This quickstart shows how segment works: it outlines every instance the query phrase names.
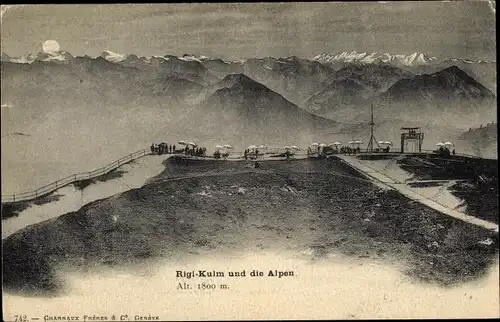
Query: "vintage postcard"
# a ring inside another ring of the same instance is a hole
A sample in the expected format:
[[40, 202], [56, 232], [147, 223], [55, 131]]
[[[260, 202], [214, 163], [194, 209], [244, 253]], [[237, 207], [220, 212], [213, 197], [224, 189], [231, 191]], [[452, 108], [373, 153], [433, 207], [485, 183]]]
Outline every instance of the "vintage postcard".
[[21, 5], [1, 6], [1, 149], [2, 297], [4, 322], [308, 319], [499, 318], [499, 271], [496, 40], [496, 1], [375, 1], [371, 2], [277, 3], [221, 3]]

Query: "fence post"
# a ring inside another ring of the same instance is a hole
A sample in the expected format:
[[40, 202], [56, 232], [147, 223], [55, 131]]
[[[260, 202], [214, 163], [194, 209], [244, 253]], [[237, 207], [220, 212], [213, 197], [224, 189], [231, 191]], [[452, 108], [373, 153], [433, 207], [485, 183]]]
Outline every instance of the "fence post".
[[55, 186], [57, 189], [58, 183], [58, 181], [55, 182]]

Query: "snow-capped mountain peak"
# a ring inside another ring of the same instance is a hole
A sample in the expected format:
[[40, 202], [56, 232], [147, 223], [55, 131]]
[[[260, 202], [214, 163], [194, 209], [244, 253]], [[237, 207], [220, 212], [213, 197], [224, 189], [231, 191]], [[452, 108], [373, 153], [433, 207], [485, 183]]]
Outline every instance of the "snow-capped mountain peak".
[[426, 65], [438, 59], [435, 57], [431, 57], [424, 53], [417, 52], [409, 54], [396, 54], [372, 52], [373, 53], [359, 53], [355, 51], [350, 52], [344, 52], [337, 54], [329, 54], [323, 53], [311, 58], [314, 60], [324, 63], [332, 63], [336, 62], [370, 64], [383, 62], [384, 63], [388, 63], [405, 66], [415, 66]]
[[64, 51], [58, 51], [56, 52], [52, 52], [48, 53], [44, 52], [40, 52], [36, 55], [31, 53], [26, 56], [14, 57], [9, 57], [8, 55], [2, 56], [2, 61], [6, 61], [16, 63], [26, 64], [30, 64], [36, 61], [51, 62], [64, 63], [69, 61], [74, 58], [72, 54], [68, 52]]
[[66, 62], [74, 58], [71, 54], [71, 53], [64, 51], [58, 51], [60, 52], [44, 53], [39, 53], [34, 60], [47, 61]]
[[395, 55], [396, 59], [398, 59], [400, 63], [407, 66], [411, 66], [426, 65], [430, 63], [431, 59], [427, 54], [415, 52], [409, 55]]
[[202, 55], [198, 56], [187, 54], [182, 55], [184, 56], [178, 57], [178, 59], [186, 61], [195, 61], [200, 62], [200, 63], [205, 61], [210, 60], [210, 57]]
[[118, 62], [122, 61], [126, 59], [126, 55], [121, 54], [113, 52], [108, 50], [104, 50], [102, 54], [101, 53], [101, 57], [108, 61], [113, 62]]

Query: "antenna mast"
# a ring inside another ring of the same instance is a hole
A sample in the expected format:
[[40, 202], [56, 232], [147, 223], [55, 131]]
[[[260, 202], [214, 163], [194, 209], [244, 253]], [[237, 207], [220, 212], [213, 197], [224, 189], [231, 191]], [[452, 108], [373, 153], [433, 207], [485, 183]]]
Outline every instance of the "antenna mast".
[[380, 150], [380, 146], [374, 136], [374, 123], [373, 104], [372, 102], [370, 111], [371, 113], [370, 132], [370, 137], [367, 148], [367, 152], [369, 153], [373, 153], [373, 151], [375, 144]]

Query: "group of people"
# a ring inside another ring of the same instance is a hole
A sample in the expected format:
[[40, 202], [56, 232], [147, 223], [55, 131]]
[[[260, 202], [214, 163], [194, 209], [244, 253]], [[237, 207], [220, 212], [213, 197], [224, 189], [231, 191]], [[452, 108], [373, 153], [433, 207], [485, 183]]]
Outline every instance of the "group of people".
[[450, 149], [447, 147], [440, 146], [437, 152], [440, 156], [450, 156], [450, 154], [455, 155], [455, 149], [453, 149], [450, 153]]
[[378, 153], [382, 152], [384, 153], [388, 153], [390, 150], [390, 146], [388, 145], [384, 148], [376, 148], [375, 147], [374, 152]]
[[186, 146], [184, 150], [184, 154], [187, 155], [203, 157], [207, 156], [206, 155], [206, 148], [204, 147], [195, 147], [189, 148], [189, 146]]
[[163, 142], [159, 144], [155, 144], [153, 143], [150, 148], [151, 148], [151, 152], [154, 153], [161, 155], [164, 154], [169, 154], [176, 153], [176, 148], [175, 144], [173, 145], [168, 145], [167, 143]]
[[259, 150], [257, 149], [253, 150], [247, 149], [245, 149], [244, 154], [244, 159], [247, 160], [249, 158], [253, 158], [258, 156], [259, 154]]
[[361, 151], [360, 147], [353, 148], [349, 146], [344, 146], [340, 148], [340, 153], [342, 153], [346, 155], [356, 155], [358, 152], [358, 155]]
[[[338, 153], [339, 151], [337, 147], [333, 148], [332, 146], [317, 146], [316, 148], [316, 152], [320, 155], [325, 155]], [[313, 149], [310, 147], [308, 147], [307, 152], [307, 154], [311, 154], [313, 153]]]
[[220, 159], [221, 157], [225, 159], [229, 156], [229, 152], [227, 150], [223, 150], [221, 153], [220, 149], [216, 149], [213, 155], [214, 158], [216, 159]]
[[206, 156], [206, 148], [202, 147], [194, 147], [196, 146], [191, 147], [187, 145], [182, 149], [177, 150], [175, 144], [171, 145], [166, 144], [168, 143], [163, 142], [159, 144], [152, 144], [150, 148], [152, 153], [161, 155], [164, 154], [182, 154], [194, 156]]

